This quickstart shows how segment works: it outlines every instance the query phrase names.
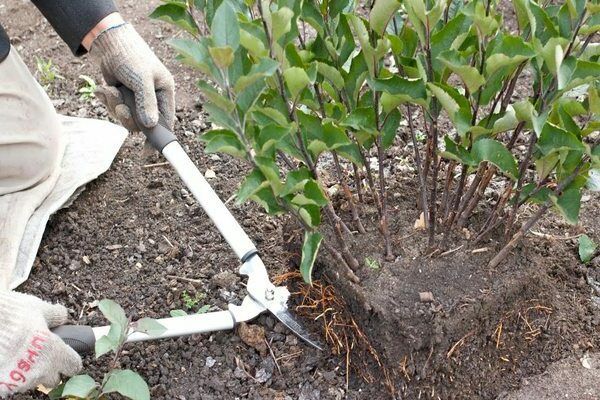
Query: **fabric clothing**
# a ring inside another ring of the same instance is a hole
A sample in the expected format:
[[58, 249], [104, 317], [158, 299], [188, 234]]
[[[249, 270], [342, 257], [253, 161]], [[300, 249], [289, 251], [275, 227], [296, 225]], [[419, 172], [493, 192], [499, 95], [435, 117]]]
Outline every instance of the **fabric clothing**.
[[[64, 142], [60, 122], [52, 104], [46, 93], [33, 77], [15, 50], [13, 48], [6, 59], [0, 63], [0, 214], [0, 246], [7, 253], [0, 256], [0, 289], [7, 288], [17, 255], [18, 246], [10, 246], [11, 242], [20, 242], [28, 218], [50, 192], [59, 176], [64, 147]], [[32, 200], [24, 203], [20, 193], [27, 192], [27, 197]]]
[[[87, 52], [81, 45], [84, 36], [101, 20], [108, 15], [118, 11], [112, 0], [32, 0], [33, 4], [38, 8], [75, 55], [81, 55]], [[0, 24], [0, 62], [6, 57], [10, 49], [9, 40]]]

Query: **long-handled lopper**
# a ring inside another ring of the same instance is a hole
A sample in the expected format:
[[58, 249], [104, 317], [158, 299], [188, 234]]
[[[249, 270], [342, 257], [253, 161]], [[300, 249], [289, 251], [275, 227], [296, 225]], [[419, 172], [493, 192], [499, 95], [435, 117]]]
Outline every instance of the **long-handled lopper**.
[[[286, 287], [278, 287], [271, 283], [264, 265], [253, 243], [180, 145], [175, 136], [161, 117], [156, 128], [143, 130], [149, 142], [167, 159], [241, 261], [239, 273], [248, 277], [247, 294], [240, 305], [229, 304], [229, 310], [162, 319], [158, 320], [167, 330], [159, 335], [150, 335], [138, 332], [133, 332], [127, 336], [127, 343], [232, 329], [237, 323], [250, 320], [267, 310], [305, 342], [321, 350], [321, 347], [295, 319], [288, 311], [287, 301], [290, 294]], [[64, 325], [52, 330], [62, 339], [79, 353], [93, 352], [96, 341], [108, 333], [110, 326], [94, 327], [79, 325]], [[119, 89], [127, 106], [132, 110], [136, 110], [134, 94], [122, 85]]]

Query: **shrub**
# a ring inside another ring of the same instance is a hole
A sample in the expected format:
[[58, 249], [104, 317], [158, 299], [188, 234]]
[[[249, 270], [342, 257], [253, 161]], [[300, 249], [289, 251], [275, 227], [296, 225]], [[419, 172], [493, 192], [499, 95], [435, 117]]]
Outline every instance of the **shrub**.
[[[386, 258], [393, 257], [389, 234], [385, 168], [398, 132], [410, 139], [420, 192], [417, 198], [432, 252], [438, 247], [440, 235], [467, 226], [482, 200], [491, 202], [483, 223], [470, 227], [478, 232], [472, 240], [481, 241], [503, 224], [507, 242], [490, 264], [497, 265], [544, 213], [553, 208], [572, 224], [578, 221], [580, 200], [590, 169], [600, 167], [597, 127], [600, 104], [597, 82], [600, 77], [600, 46], [591, 43], [600, 26], [600, 4], [596, 1], [568, 0], [561, 4], [546, 5], [530, 0], [516, 0], [500, 4], [493, 1], [419, 0], [377, 0], [364, 5], [348, 0], [322, 2], [304, 1], [168, 0], [150, 15], [177, 25], [191, 36], [168, 40], [181, 61], [203, 73], [197, 85], [208, 101], [203, 105], [216, 127], [203, 135], [207, 152], [223, 152], [246, 160], [251, 167], [238, 192], [237, 201], [255, 200], [270, 214], [290, 214], [305, 230], [301, 268], [304, 278], [309, 282], [313, 264], [321, 244], [335, 257], [344, 275], [356, 281], [357, 262], [347, 247], [347, 236], [364, 233], [359, 206], [370, 200], [376, 205]], [[329, 199], [323, 165], [329, 165], [353, 216], [351, 221], [343, 221]], [[536, 212], [520, 226], [515, 225], [517, 213], [523, 204], [537, 203]], [[323, 237], [322, 213], [333, 232], [333, 240]], [[516, 13], [516, 27], [506, 22], [502, 9]], [[486, 193], [491, 183], [501, 188], [490, 201]], [[421, 128], [425, 134], [425, 144], [418, 143]]]

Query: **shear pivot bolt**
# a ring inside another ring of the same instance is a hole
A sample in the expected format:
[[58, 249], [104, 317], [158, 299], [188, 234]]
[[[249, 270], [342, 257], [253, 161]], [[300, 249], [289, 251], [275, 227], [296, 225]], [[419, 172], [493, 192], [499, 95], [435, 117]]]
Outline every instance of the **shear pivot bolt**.
[[274, 299], [275, 297], [275, 293], [274, 289], [266, 289], [265, 294], [265, 298], [270, 301]]

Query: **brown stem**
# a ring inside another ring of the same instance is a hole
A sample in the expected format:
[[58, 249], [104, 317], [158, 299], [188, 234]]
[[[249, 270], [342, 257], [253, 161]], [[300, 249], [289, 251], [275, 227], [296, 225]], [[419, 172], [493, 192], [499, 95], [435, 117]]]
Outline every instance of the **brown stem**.
[[453, 181], [453, 175], [456, 164], [455, 160], [451, 160], [451, 161], [447, 163], [445, 181], [442, 202], [440, 208], [442, 215], [441, 219], [446, 221], [450, 210], [450, 188]]
[[339, 160], [337, 154], [334, 150], [332, 153], [336, 172], [338, 180], [341, 186], [350, 207], [353, 219], [360, 234], [366, 233], [365, 229], [362, 223], [357, 210], [353, 199], [352, 194], [344, 178]]
[[485, 171], [487, 167], [488, 163], [484, 161], [479, 166], [476, 174], [472, 182], [464, 196], [457, 213], [458, 216], [462, 215], [465, 209], [468, 205], [478, 186], [483, 177]]
[[413, 145], [415, 161], [416, 166], [419, 179], [419, 186], [420, 194], [419, 207], [424, 215], [425, 226], [428, 227], [429, 225], [429, 216], [427, 208], [428, 203], [427, 200], [427, 196], [426, 179], [424, 170], [422, 165], [421, 156], [418, 148], [418, 144], [412, 118], [412, 110], [409, 104], [407, 107], [408, 120], [409, 128]]
[[360, 204], [364, 204], [364, 199], [362, 191], [362, 187], [359, 169], [355, 163], [352, 163], [352, 165], [354, 173], [354, 180], [358, 197], [359, 201]]
[[325, 249], [330, 253], [336, 262], [337, 268], [342, 269], [342, 273], [346, 276], [345, 277], [355, 283], [359, 283], [360, 279], [348, 266], [345, 260], [339, 252], [324, 239], [323, 238], [322, 244]]
[[484, 194], [487, 187], [492, 178], [495, 174], [497, 170], [495, 166], [489, 165], [485, 173], [478, 186], [477, 190], [475, 194], [471, 199], [468, 204], [460, 215], [457, 225], [459, 229], [463, 228], [477, 205]]
[[467, 166], [463, 164], [460, 178], [452, 204], [451, 212], [450, 212], [445, 224], [448, 228], [452, 227], [459, 208], [460, 203], [466, 184]]
[[521, 194], [527, 168], [529, 164], [535, 145], [537, 141], [537, 136], [534, 132], [530, 132], [530, 138], [529, 143], [526, 155], [523, 159], [520, 164], [519, 171], [519, 176], [517, 182], [515, 193], [515, 201], [511, 211], [510, 211], [505, 230], [505, 234], [507, 238], [511, 231], [514, 223], [519, 206], [519, 199]]
[[[512, 192], [512, 184], [506, 184], [506, 188], [499, 200], [495, 205], [490, 215], [478, 233], [474, 243], [478, 243], [480, 241], [492, 230], [496, 228], [500, 224], [497, 224], [498, 216], [499, 218], [501, 212], [508, 201]], [[503, 221], [499, 221], [500, 223]]]

